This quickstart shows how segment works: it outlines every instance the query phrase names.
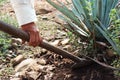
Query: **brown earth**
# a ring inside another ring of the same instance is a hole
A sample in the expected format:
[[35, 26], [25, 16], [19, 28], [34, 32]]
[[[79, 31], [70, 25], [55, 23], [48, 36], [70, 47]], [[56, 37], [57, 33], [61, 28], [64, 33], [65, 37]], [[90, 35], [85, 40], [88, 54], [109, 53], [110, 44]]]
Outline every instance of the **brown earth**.
[[[22, 55], [26, 58], [17, 63], [18, 66], [22, 61], [29, 59], [33, 59], [33, 63], [35, 59], [39, 60], [31, 65], [31, 66], [29, 65], [30, 63], [27, 65], [27, 69], [26, 67], [22, 68], [24, 67], [19, 68], [24, 70], [19, 72], [17, 71], [15, 72], [16, 67], [13, 67], [13, 72], [12, 74], [4, 73], [4, 70], [0, 78], [0, 80], [120, 80], [117, 76], [114, 75], [112, 70], [107, 70], [109, 69], [104, 68], [97, 64], [91, 64], [91, 65], [80, 68], [75, 68], [74, 70], [73, 66], [75, 62], [72, 61], [68, 59], [66, 59], [59, 55], [57, 55], [53, 53], [42, 49], [38, 47], [34, 48], [26, 45], [21, 45], [20, 43], [20, 46], [14, 47], [11, 45], [12, 48], [10, 50], [17, 55], [16, 57], [20, 55]], [[60, 42], [64, 41], [64, 40], [69, 38], [66, 31], [67, 31], [64, 27], [59, 24], [62, 24], [63, 24], [63, 21], [62, 21], [58, 18], [56, 14], [60, 14], [58, 11], [51, 6], [45, 1], [41, 0], [36, 0], [36, 4], [35, 7], [38, 18], [37, 26], [38, 24], [40, 31], [40, 32], [43, 38], [56, 46], [56, 45], [69, 51], [70, 52], [76, 54], [74, 53], [78, 50], [72, 48], [74, 47], [70, 44], [72, 43], [66, 42], [66, 44], [65, 45]], [[10, 16], [15, 16], [14, 13], [14, 12], [9, 3], [7, 3], [7, 4], [1, 7], [0, 6], [0, 11], [1, 9], [3, 13], [8, 13], [12, 15]], [[1, 64], [3, 67], [1, 68], [0, 66], [0, 70], [1, 72], [7, 64], [7, 67], [11, 67], [10, 62], [14, 60], [15, 57], [8, 59], [8, 62], [3, 64], [2, 62]], [[39, 66], [43, 67], [43, 70], [39, 69], [37, 66]], [[43, 60], [43, 62], [39, 62], [42, 58]], [[35, 76], [33, 78], [32, 74], [33, 75]], [[33, 71], [34, 73], [31, 72]], [[64, 0], [60, 0], [62, 1]], [[8, 54], [10, 54], [9, 52]], [[31, 67], [32, 65], [32, 69]], [[36, 69], [38, 68], [38, 70]], [[30, 75], [31, 73], [32, 75]], [[13, 66], [13, 63], [12, 64]], [[20, 74], [21, 73], [23, 74]], [[36, 76], [38, 77], [35, 77]]]

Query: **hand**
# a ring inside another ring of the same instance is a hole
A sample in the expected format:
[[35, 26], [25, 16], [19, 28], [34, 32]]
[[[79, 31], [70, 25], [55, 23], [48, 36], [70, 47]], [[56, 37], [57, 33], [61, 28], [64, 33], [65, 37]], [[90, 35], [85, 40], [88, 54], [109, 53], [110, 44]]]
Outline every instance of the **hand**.
[[40, 45], [42, 41], [42, 39], [39, 34], [39, 30], [36, 26], [34, 22], [32, 22], [21, 26], [22, 30], [23, 30], [29, 33], [30, 36], [29, 45], [35, 47]]

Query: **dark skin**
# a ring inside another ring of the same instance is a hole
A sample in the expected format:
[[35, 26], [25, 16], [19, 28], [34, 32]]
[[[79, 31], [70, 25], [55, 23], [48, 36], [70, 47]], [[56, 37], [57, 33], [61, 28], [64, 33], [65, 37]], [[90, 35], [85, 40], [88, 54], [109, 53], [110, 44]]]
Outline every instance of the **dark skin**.
[[[27, 34], [28, 32], [30, 36], [29, 45], [35, 47], [40, 45], [42, 41], [42, 38], [40, 36], [38, 27], [35, 26], [37, 25], [33, 22], [26, 24], [21, 26], [21, 29], [27, 32]], [[23, 40], [23, 42], [24, 42], [24, 41]]]

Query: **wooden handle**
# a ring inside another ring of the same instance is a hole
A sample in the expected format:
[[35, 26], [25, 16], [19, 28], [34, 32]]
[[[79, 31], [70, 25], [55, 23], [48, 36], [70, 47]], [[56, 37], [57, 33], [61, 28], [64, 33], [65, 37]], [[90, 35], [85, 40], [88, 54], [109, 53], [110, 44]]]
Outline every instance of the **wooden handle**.
[[[0, 22], [0, 30], [13, 36], [16, 38], [20, 38], [24, 40], [29, 41], [29, 34], [28, 34], [24, 31], [13, 26], [5, 23], [1, 21]], [[61, 49], [54, 46], [53, 46], [46, 41], [43, 40], [41, 44], [39, 46], [53, 52], [57, 54], [61, 55], [65, 58], [71, 59], [72, 60], [76, 62], [80, 62], [84, 60], [80, 58], [76, 56], [75, 56], [70, 53], [66, 51]]]

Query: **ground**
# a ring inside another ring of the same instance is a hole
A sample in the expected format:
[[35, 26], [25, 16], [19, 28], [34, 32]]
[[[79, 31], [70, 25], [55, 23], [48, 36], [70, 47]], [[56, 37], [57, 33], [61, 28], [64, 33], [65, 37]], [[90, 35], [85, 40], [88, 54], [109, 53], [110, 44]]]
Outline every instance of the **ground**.
[[[104, 68], [97, 64], [93, 64], [79, 68], [74, 68], [74, 66], [75, 62], [72, 61], [54, 53], [46, 50], [39, 47], [34, 48], [27, 45], [22, 45], [20, 39], [12, 39], [11, 45], [9, 50], [7, 54], [10, 55], [6, 57], [6, 61], [0, 61], [0, 80], [109, 80], [119, 80], [119, 78], [112, 73], [114, 72], [105, 68]], [[35, 7], [38, 20], [37, 24], [40, 30], [40, 33], [44, 40], [46, 40], [53, 45], [66, 50], [72, 53], [77, 54], [78, 52], [77, 48], [74, 48], [74, 47], [70, 41], [71, 41], [70, 37], [68, 35], [69, 32], [62, 26], [63, 22], [57, 16], [57, 14], [61, 14], [60, 13], [45, 1], [41, 0], [36, 0]], [[1, 6], [0, 9], [2, 12], [3, 13], [8, 13], [13, 17], [15, 16], [13, 10], [8, 2], [4, 5]], [[12, 56], [15, 55], [14, 57]]]

